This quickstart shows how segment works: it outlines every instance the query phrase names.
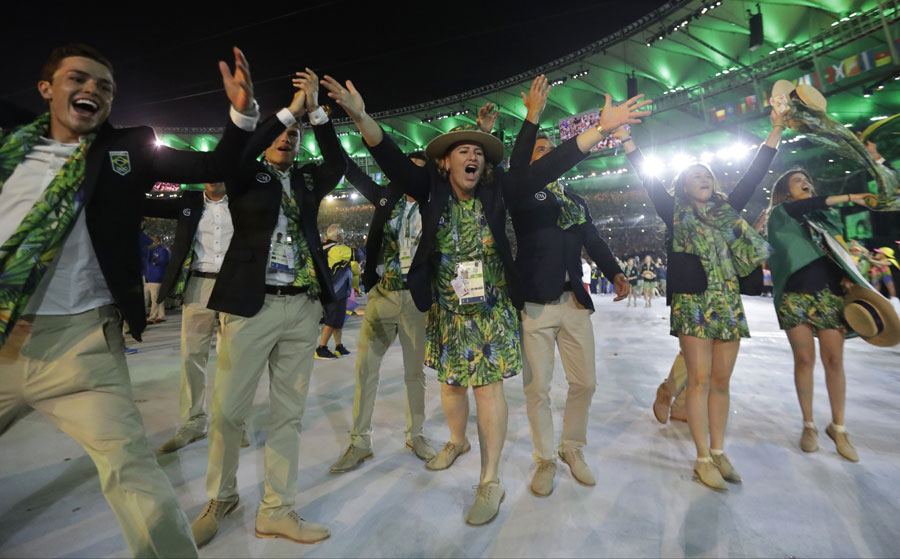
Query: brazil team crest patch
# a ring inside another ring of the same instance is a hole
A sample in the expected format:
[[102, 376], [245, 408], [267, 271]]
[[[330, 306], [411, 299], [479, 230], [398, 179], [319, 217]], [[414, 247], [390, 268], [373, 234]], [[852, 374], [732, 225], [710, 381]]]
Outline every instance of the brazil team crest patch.
[[130, 156], [128, 151], [110, 151], [109, 154], [113, 171], [123, 176], [131, 172]]

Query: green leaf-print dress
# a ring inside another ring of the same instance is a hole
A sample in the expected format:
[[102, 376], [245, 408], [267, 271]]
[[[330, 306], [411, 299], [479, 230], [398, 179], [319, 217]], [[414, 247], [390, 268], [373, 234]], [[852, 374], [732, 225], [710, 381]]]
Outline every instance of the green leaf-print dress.
[[[517, 375], [522, 368], [519, 318], [509, 296], [502, 262], [478, 199], [460, 200], [451, 197], [441, 217], [435, 250], [431, 255], [433, 268], [437, 272], [432, 279], [432, 288], [435, 293], [435, 302], [427, 314], [426, 327], [426, 366], [437, 370], [439, 381], [456, 386], [480, 386], [490, 384]], [[485, 302], [461, 305], [451, 284], [456, 275], [456, 263], [480, 259], [483, 265], [485, 284]], [[458, 231], [458, 247], [453, 234], [454, 226]]]

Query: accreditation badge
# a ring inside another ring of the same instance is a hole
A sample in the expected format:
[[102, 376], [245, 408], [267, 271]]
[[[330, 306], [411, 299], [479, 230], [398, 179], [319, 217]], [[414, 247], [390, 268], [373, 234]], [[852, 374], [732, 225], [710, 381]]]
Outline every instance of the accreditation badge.
[[483, 263], [479, 260], [468, 261], [457, 264], [457, 274], [451, 284], [461, 304], [480, 303], [485, 301], [485, 291], [483, 271]]
[[275, 230], [270, 245], [268, 268], [271, 271], [282, 272], [292, 274], [294, 273], [294, 261], [293, 248], [287, 237], [286, 231]]

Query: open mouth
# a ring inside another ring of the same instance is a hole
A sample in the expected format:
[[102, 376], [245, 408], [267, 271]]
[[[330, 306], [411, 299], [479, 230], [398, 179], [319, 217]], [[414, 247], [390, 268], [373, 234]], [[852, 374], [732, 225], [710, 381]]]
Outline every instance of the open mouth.
[[467, 179], [474, 181], [477, 177], [478, 167], [475, 165], [467, 165], [464, 169], [465, 174]]
[[77, 99], [73, 101], [72, 106], [77, 114], [84, 117], [92, 117], [100, 110], [99, 104], [92, 100], [84, 98], [82, 99]]
[[280, 146], [276, 149], [279, 151], [284, 152], [289, 152], [291, 151], [290, 147], [286, 146]]

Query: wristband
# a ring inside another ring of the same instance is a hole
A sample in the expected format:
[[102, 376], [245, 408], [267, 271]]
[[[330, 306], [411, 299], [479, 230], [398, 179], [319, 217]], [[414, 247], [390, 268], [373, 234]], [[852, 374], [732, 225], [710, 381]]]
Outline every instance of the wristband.
[[609, 131], [605, 130], [601, 124], [596, 125], [596, 130], [600, 133], [603, 138], [605, 138], [610, 135]]
[[782, 123], [778, 123], [773, 125], [773, 129], [777, 127], [781, 127], [781, 128], [786, 130], [786, 125]]
[[621, 139], [621, 143], [623, 144], [629, 141], [633, 141], [631, 136], [628, 137], [624, 139]]

